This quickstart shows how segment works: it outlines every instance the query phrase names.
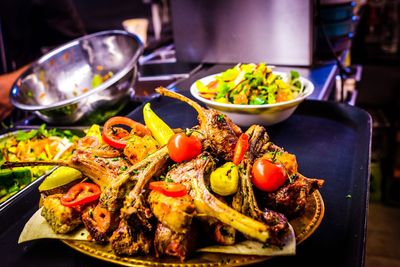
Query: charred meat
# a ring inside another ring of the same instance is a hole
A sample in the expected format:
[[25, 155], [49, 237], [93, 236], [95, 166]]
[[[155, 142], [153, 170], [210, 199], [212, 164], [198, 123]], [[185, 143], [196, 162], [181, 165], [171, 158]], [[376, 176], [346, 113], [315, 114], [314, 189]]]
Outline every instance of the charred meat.
[[73, 168], [81, 171], [83, 175], [89, 178], [102, 188], [108, 187], [116, 177], [121, 174], [130, 166], [129, 162], [122, 157], [111, 158], [107, 157], [100, 157], [92, 153], [90, 149], [86, 150], [76, 150], [70, 160], [66, 161], [62, 160], [42, 161], [16, 162], [7, 162], [2, 165], [3, 168], [7, 168], [29, 166], [64, 166]]
[[179, 165], [167, 174], [167, 179], [184, 184], [193, 198], [197, 213], [206, 215], [215, 218], [220, 221], [251, 237], [260, 241], [261, 242], [265, 242], [270, 238], [269, 227], [263, 223], [250, 218], [238, 212], [216, 198], [213, 194], [209, 192], [205, 183], [205, 179], [214, 166], [214, 161], [211, 155], [206, 152], [204, 152], [196, 158], [190, 161]]
[[102, 188], [109, 186], [112, 182], [114, 178], [123, 173], [130, 165], [123, 157], [107, 158], [109, 157], [100, 157], [93, 154], [88, 150], [78, 150], [75, 151], [71, 160], [74, 168], [80, 170], [85, 176], [89, 177], [97, 184]]
[[267, 223], [271, 228], [271, 239], [270, 243], [275, 245], [282, 246], [281, 236], [285, 234], [288, 228], [288, 221], [284, 214], [265, 208], [262, 214], [263, 218], [263, 221]]
[[135, 227], [131, 227], [126, 220], [121, 220], [117, 229], [113, 233], [110, 239], [112, 247], [114, 251], [117, 255], [130, 255], [145, 254], [149, 254], [152, 246], [152, 234], [148, 234], [142, 231]]
[[195, 214], [195, 208], [192, 197], [190, 195], [186, 195], [182, 197], [170, 197], [163, 194], [157, 191], [153, 190], [149, 195], [148, 200], [152, 211], [155, 216], [161, 223], [169, 228], [173, 231], [179, 233], [186, 233], [190, 227], [193, 218]]
[[99, 204], [94, 207], [90, 206], [86, 208], [86, 209], [82, 215], [82, 220], [86, 228], [89, 232], [92, 238], [98, 243], [102, 244], [108, 242], [108, 236], [116, 226], [118, 219], [115, 213], [111, 213], [106, 209]]
[[304, 213], [308, 197], [316, 190], [317, 190], [323, 186], [324, 180], [307, 178], [299, 174], [292, 178], [294, 179], [285, 185], [274, 192], [266, 194], [262, 194], [265, 202], [264, 203], [266, 207], [280, 212], [286, 215], [289, 219], [297, 217]]
[[[110, 195], [115, 201], [115, 197], [120, 195], [119, 190], [124, 187], [129, 179], [130, 174], [135, 170], [136, 176], [136, 182], [134, 186], [128, 193], [123, 203], [123, 206], [120, 210], [120, 216], [121, 220], [118, 227], [114, 232], [110, 240], [113, 248], [116, 254], [133, 255], [139, 253], [149, 254], [150, 250], [150, 245], [154, 231], [152, 223], [154, 219], [150, 208], [144, 195], [145, 187], [152, 177], [160, 170], [167, 161], [167, 149], [164, 147], [159, 150], [144, 160], [133, 166], [121, 179], [121, 181], [106, 194], [107, 198], [102, 198], [101, 201], [110, 207], [110, 203], [115, 203], [110, 201]], [[137, 165], [141, 165], [143, 168], [136, 171]]]
[[[168, 158], [168, 151], [166, 147], [163, 147], [143, 160], [128, 168], [124, 172], [124, 173], [115, 178], [110, 185], [105, 188], [100, 198], [100, 201], [102, 205], [112, 212], [119, 211], [122, 206], [125, 199], [127, 197], [126, 207], [132, 206], [134, 202], [134, 198], [139, 194], [146, 184], [152, 177], [154, 175], [162, 169]], [[131, 194], [131, 190], [133, 190]]]
[[56, 233], [64, 234], [70, 232], [82, 223], [81, 218], [81, 212], [75, 209], [63, 206], [60, 199], [64, 195], [60, 194], [56, 194], [46, 197], [43, 201], [43, 208], [41, 214], [47, 221], [52, 228]]
[[182, 262], [195, 250], [198, 230], [193, 227], [195, 225], [190, 225], [189, 231], [185, 233], [178, 233], [173, 231], [169, 228], [160, 223], [158, 223], [155, 234], [154, 241], [154, 246], [157, 257], [168, 256], [178, 257]]
[[239, 189], [235, 195], [232, 204], [233, 208], [241, 213], [254, 219], [262, 221], [262, 213], [258, 206], [255, 194], [254, 195], [253, 185], [251, 181], [251, 169], [255, 159], [264, 154], [268, 150], [268, 145], [269, 137], [264, 127], [257, 125], [253, 125], [245, 132], [249, 137], [249, 149], [246, 153], [243, 160], [240, 164], [239, 172], [240, 182]]

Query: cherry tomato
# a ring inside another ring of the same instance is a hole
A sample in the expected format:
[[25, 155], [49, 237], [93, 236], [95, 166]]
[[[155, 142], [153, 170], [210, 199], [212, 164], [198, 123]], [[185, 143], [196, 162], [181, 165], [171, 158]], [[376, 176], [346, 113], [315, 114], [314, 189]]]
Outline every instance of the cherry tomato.
[[244, 134], [241, 134], [235, 147], [234, 154], [232, 162], [236, 165], [239, 165], [243, 158], [245, 154], [249, 147], [249, 138], [247, 134], [243, 133]]
[[286, 180], [286, 175], [283, 167], [268, 160], [263, 158], [260, 158], [255, 161], [252, 168], [252, 183], [260, 190], [268, 192], [272, 192], [276, 190], [284, 184]]
[[67, 193], [62, 196], [61, 199], [61, 204], [67, 207], [75, 207], [82, 206], [97, 200], [100, 196], [101, 192], [100, 188], [98, 185], [91, 183], [83, 182], [75, 185], [70, 188]]
[[[126, 117], [122, 117], [116, 116], [118, 117], [113, 117], [108, 120], [104, 125], [102, 135], [103, 140], [109, 145], [115, 148], [122, 149], [126, 147], [128, 137], [131, 133], [136, 134], [142, 137], [145, 135], [151, 135], [150, 130], [146, 128], [143, 124], [137, 122]], [[116, 125], [122, 125], [127, 126], [132, 129], [130, 133], [122, 127], [116, 127]]]
[[151, 182], [148, 187], [152, 190], [157, 191], [167, 196], [172, 197], [182, 197], [186, 195], [187, 193], [186, 187], [182, 184], [173, 182], [158, 181], [156, 182]]
[[177, 133], [172, 136], [169, 140], [167, 146], [169, 153], [171, 159], [176, 162], [179, 163], [183, 161], [190, 160], [196, 157], [201, 153], [202, 149], [202, 144], [199, 138], [193, 136], [188, 136], [184, 133]]

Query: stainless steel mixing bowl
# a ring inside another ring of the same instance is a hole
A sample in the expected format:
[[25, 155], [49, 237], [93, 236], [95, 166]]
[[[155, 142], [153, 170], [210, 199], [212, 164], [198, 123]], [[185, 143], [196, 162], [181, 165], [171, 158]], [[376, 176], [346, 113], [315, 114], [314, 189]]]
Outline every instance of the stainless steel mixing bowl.
[[[25, 72], [15, 82], [10, 93], [10, 98], [13, 105], [20, 109], [33, 112], [46, 122], [54, 124], [71, 124], [79, 121], [100, 122], [115, 114], [122, 109], [129, 99], [129, 95], [136, 81], [138, 60], [143, 52], [143, 44], [136, 35], [120, 30], [111, 30], [88, 35], [70, 42], [50, 52], [39, 59]], [[93, 80], [95, 75], [102, 77], [111, 71], [112, 76], [98, 85], [94, 85]]]

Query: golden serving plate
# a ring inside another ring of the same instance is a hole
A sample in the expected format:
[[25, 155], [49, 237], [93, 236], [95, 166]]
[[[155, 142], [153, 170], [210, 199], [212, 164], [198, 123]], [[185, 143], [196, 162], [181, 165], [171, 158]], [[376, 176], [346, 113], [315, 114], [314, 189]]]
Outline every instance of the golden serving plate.
[[[153, 256], [121, 257], [114, 254], [110, 245], [99, 245], [94, 242], [84, 241], [62, 240], [65, 244], [78, 251], [89, 256], [105, 261], [125, 266], [147, 266], [180, 267], [203, 267], [226, 266], [240, 266], [264, 261], [272, 257], [241, 255], [211, 253], [196, 253], [185, 262], [181, 262], [177, 259], [173, 258], [157, 258]], [[296, 236], [296, 242], [299, 244], [308, 238], [319, 226], [323, 218], [325, 209], [323, 200], [319, 191], [315, 191], [307, 201], [306, 210], [304, 215], [290, 222], [294, 229]]]

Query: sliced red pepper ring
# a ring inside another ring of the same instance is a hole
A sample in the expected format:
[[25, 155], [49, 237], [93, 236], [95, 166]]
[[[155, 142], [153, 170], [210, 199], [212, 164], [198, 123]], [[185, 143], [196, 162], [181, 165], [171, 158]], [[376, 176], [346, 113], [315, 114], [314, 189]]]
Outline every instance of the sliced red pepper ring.
[[93, 214], [93, 218], [97, 224], [97, 226], [104, 230], [105, 230], [109, 229], [111, 222], [111, 216], [109, 211], [105, 208], [98, 204], [94, 209]]
[[[133, 133], [142, 137], [145, 135], [151, 135], [150, 130], [146, 128], [143, 124], [137, 122], [129, 118], [125, 117], [116, 116], [111, 118], [107, 120], [103, 127], [102, 137], [104, 141], [109, 145], [115, 148], [122, 149], [126, 146], [129, 135]], [[122, 127], [118, 127], [117, 125], [129, 127], [132, 130], [129, 132]]]
[[242, 133], [239, 138], [237, 142], [235, 147], [234, 154], [232, 161], [235, 165], [239, 165], [243, 158], [245, 154], [249, 147], [249, 137], [246, 133]]
[[95, 184], [91, 183], [83, 182], [75, 185], [70, 188], [67, 193], [62, 196], [61, 199], [61, 204], [67, 207], [75, 207], [82, 206], [89, 203], [96, 201], [100, 197], [101, 191], [99, 186]]
[[172, 197], [182, 197], [188, 194], [185, 186], [179, 183], [162, 181], [157, 181], [155, 182], [151, 182], [148, 187], [152, 190], [157, 191], [167, 196]]

